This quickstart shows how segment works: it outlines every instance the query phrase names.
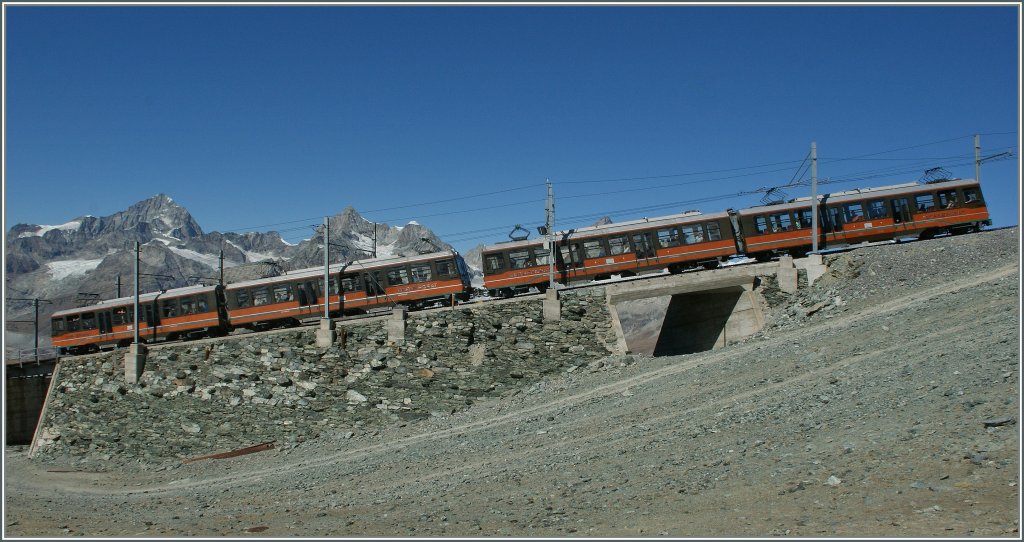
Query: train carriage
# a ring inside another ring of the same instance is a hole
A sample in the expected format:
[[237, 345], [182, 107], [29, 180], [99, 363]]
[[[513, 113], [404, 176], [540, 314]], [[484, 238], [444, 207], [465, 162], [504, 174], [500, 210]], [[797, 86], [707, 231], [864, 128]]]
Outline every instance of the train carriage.
[[[324, 314], [324, 272], [322, 267], [298, 270], [281, 276], [252, 280], [229, 284], [225, 290], [226, 307], [231, 328], [247, 328], [256, 330], [285, 325], [297, 325], [301, 320], [315, 318]], [[328, 295], [331, 313], [338, 313], [341, 308], [338, 292], [338, 276], [340, 264], [331, 265]]]
[[471, 291], [469, 272], [462, 256], [453, 250], [413, 256], [354, 261], [341, 272], [341, 282], [344, 293], [344, 313], [366, 312], [373, 309], [400, 304], [414, 309], [453, 299], [467, 300]]
[[[140, 314], [139, 337], [142, 342], [223, 335], [228, 330], [227, 315], [223, 308], [223, 289], [219, 286], [195, 286], [139, 295], [139, 308]], [[58, 311], [51, 316], [51, 340], [54, 347], [73, 353], [95, 352], [102, 348], [126, 346], [134, 341], [134, 297], [123, 297], [83, 307]]]
[[[728, 212], [704, 214], [693, 211], [675, 215], [571, 230], [557, 233], [556, 280], [564, 284], [607, 278], [614, 274], [636, 275], [664, 269], [675, 272], [700, 265], [715, 267], [721, 260], [737, 253]], [[548, 251], [541, 240], [504, 242], [483, 249], [484, 285], [494, 294], [506, 297], [536, 287], [542, 291], [548, 284]]]
[[[360, 260], [346, 264], [332, 264], [329, 268], [328, 312], [332, 317], [348, 314], [364, 313], [374, 309], [401, 305], [418, 308], [453, 297], [467, 299], [470, 289], [468, 269], [458, 252], [437, 252], [423, 255]], [[324, 269], [320, 267], [298, 270], [280, 276], [230, 284], [226, 290], [227, 311], [232, 328], [244, 327], [256, 330], [287, 325], [295, 325], [304, 320], [322, 317], [324, 313]]]
[[[991, 223], [978, 181], [973, 180], [951, 180], [925, 184], [911, 183], [846, 191], [819, 196], [819, 248], [909, 237], [929, 238], [937, 234], [976, 231]], [[786, 252], [799, 255], [811, 250], [811, 208], [809, 196], [786, 203], [748, 208], [735, 212], [740, 233], [738, 244], [747, 255], [765, 259], [774, 254]]]

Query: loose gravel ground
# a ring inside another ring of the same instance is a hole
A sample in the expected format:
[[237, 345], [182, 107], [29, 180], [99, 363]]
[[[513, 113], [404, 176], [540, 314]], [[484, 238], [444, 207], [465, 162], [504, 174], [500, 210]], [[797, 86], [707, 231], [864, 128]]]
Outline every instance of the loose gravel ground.
[[378, 536], [664, 536], [1019, 537], [1020, 495], [1020, 311], [1018, 230], [1011, 229], [897, 245], [871, 247], [828, 257], [831, 272], [793, 297], [771, 292], [767, 328], [744, 342], [714, 352], [670, 357], [619, 357], [541, 382], [507, 398], [481, 400], [468, 411], [367, 434], [328, 436], [298, 445], [229, 459], [201, 461], [158, 471], [99, 464], [42, 464], [26, 457], [24, 448], [6, 448], [4, 535], [49, 537]]

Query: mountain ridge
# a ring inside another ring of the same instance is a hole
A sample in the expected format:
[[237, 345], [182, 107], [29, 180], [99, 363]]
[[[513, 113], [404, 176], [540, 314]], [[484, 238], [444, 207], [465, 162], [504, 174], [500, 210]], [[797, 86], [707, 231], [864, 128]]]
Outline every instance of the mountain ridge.
[[[188, 210], [162, 192], [107, 216], [81, 215], [58, 225], [16, 224], [6, 234], [5, 268], [8, 290], [23, 299], [39, 298], [47, 301], [40, 306], [39, 341], [41, 346], [49, 343], [49, 316], [53, 311], [73, 307], [86, 302], [118, 297], [117, 283], [121, 283], [121, 296], [128, 295], [134, 270], [135, 242], [140, 244], [141, 289], [145, 292], [179, 287], [199, 282], [210, 283], [218, 280], [221, 255], [224, 263], [226, 282], [273, 276], [286, 271], [323, 265], [323, 225], [318, 226], [310, 237], [296, 244], [286, 243], [278, 232], [205, 232]], [[368, 221], [351, 206], [330, 217], [331, 262], [365, 259], [374, 256], [407, 255], [453, 249], [428, 228], [414, 222], [401, 227]], [[8, 346], [28, 349], [33, 343], [30, 324], [19, 330], [4, 330]], [[33, 320], [32, 304], [15, 303], [7, 306], [7, 320]]]

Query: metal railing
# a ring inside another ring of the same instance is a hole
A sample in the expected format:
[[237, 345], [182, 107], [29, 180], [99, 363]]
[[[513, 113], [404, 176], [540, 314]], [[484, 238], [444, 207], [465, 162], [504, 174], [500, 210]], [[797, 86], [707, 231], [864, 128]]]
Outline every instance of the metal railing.
[[57, 348], [51, 347], [32, 349], [25, 349], [5, 348], [5, 363], [21, 363], [52, 360], [58, 358], [58, 353]]

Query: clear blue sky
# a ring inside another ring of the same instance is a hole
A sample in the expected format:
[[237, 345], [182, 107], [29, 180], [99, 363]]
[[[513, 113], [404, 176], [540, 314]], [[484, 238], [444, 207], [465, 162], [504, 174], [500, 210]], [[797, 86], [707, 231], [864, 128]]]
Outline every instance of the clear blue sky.
[[[370, 219], [399, 225], [415, 218], [460, 249], [503, 240], [516, 222], [532, 229], [544, 220], [545, 178], [554, 182], [558, 229], [587, 225], [603, 214], [619, 221], [696, 209], [711, 212], [758, 203], [760, 195], [734, 195], [810, 176], [798, 169], [816, 140], [820, 179], [851, 180], [822, 187], [824, 191], [915, 181], [929, 168], [942, 166], [958, 177], [973, 178], [973, 134], [982, 133], [983, 156], [1012, 149], [1015, 158], [984, 164], [981, 177], [996, 226], [1019, 222], [1019, 12], [1016, 6], [962, 7], [724, 7], [352, 7], [337, 6], [213, 7], [75, 7], [6, 5], [5, 230], [18, 223], [59, 224], [82, 214], [105, 216], [162, 191], [190, 210], [205, 231], [280, 230], [291, 243], [310, 236], [310, 225], [351, 205]], [[807, 187], [786, 189], [791, 197], [810, 194]]]

